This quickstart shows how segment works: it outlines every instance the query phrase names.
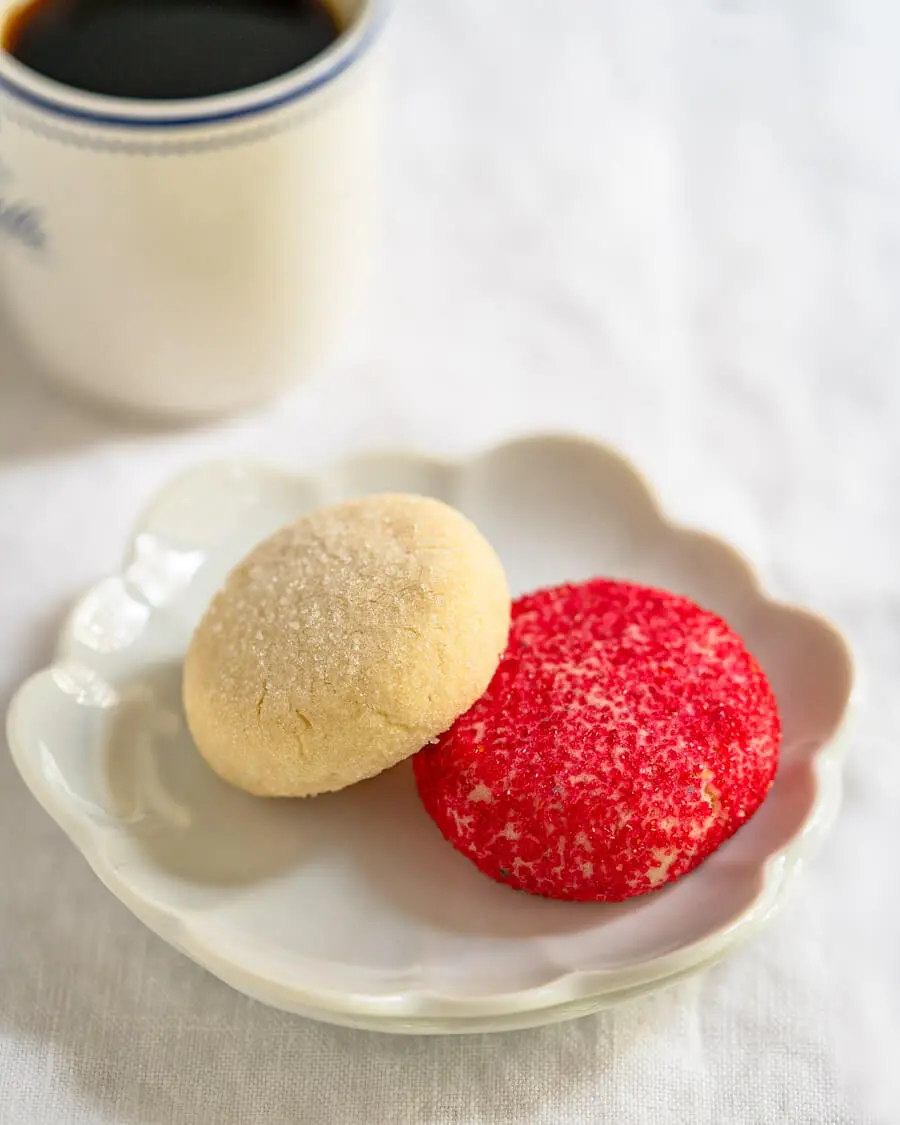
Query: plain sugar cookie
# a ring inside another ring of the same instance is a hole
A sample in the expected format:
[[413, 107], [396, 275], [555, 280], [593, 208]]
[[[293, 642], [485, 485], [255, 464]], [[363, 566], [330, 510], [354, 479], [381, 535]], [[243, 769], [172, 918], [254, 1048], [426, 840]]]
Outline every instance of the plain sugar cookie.
[[305, 796], [341, 788], [375, 775], [414, 753], [453, 723], [487, 688], [508, 639], [510, 600], [503, 568], [492, 547], [469, 520], [438, 500], [408, 495], [374, 495], [307, 514], [259, 545], [233, 570], [197, 626], [184, 666], [183, 698], [189, 727], [200, 753], [221, 778], [251, 793], [269, 796]]
[[560, 899], [614, 901], [651, 891], [691, 870], [744, 824], [762, 803], [775, 774], [781, 732], [775, 699], [763, 673], [736, 633], [720, 618], [682, 597], [630, 583], [599, 580], [540, 591], [515, 602], [509, 647], [486, 694], [436, 742], [414, 758], [415, 777], [424, 806], [446, 838], [491, 878], [531, 893]]

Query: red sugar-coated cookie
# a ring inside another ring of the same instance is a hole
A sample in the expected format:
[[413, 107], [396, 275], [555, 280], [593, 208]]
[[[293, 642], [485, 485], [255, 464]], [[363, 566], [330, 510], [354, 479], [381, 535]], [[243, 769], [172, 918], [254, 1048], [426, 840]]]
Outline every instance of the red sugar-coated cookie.
[[485, 695], [436, 742], [413, 758], [420, 799], [446, 839], [491, 878], [533, 894], [566, 900], [616, 901], [653, 890], [689, 872], [746, 822], [764, 800], [776, 768], [781, 728], [776, 703], [765, 676], [738, 636], [718, 617], [682, 597], [625, 582], [598, 579], [583, 584], [559, 586], [522, 597], [514, 605], [509, 646]]

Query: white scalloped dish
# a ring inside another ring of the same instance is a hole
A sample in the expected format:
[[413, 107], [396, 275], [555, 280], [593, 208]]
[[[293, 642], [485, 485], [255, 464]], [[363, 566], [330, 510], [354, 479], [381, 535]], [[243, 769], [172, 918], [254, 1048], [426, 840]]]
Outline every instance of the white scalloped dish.
[[[571, 438], [535, 438], [506, 445], [461, 465], [408, 457], [372, 457], [339, 466], [317, 479], [302, 479], [256, 464], [226, 463], [203, 466], [174, 481], [154, 502], [135, 531], [121, 573], [100, 583], [77, 604], [60, 638], [56, 662], [23, 685], [9, 712], [8, 734], [15, 762], [34, 795], [69, 835], [107, 887], [160, 936], [229, 984], [269, 1004], [327, 1021], [388, 1031], [445, 1032], [525, 1027], [579, 1015], [662, 986], [719, 958], [767, 920], [813, 842], [832, 819], [840, 799], [840, 742], [853, 682], [846, 644], [826, 621], [767, 599], [742, 559], [722, 541], [666, 523], [646, 486], [628, 464], [604, 447]], [[491, 882], [445, 843], [418, 803], [408, 763], [347, 791], [304, 801], [263, 801], [232, 790], [207, 770], [186, 732], [180, 705], [180, 663], [194, 624], [230, 566], [258, 540], [311, 506], [385, 488], [437, 495], [465, 511], [493, 542], [506, 566], [514, 592], [600, 574], [632, 578], [688, 595], [728, 619], [763, 665], [778, 696], [785, 735], [776, 782], [758, 815], [695, 872], [659, 892], [617, 905], [559, 903], [533, 898]]]

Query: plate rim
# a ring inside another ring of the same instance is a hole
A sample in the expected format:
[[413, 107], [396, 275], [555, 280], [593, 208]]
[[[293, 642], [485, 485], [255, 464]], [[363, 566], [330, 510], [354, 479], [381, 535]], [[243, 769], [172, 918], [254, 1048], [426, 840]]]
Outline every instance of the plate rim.
[[[541, 433], [510, 439], [455, 458], [392, 450], [364, 452], [326, 464], [319, 472], [297, 472], [257, 457], [203, 459], [173, 476], [142, 506], [129, 536], [119, 571], [101, 578], [75, 601], [59, 632], [52, 662], [26, 679], [13, 696], [7, 715], [7, 738], [14, 763], [33, 796], [76, 846], [105, 887], [154, 933], [196, 963], [235, 989], [273, 1007], [345, 1026], [397, 1033], [436, 1034], [523, 1028], [571, 1018], [643, 996], [712, 964], [760, 931], [783, 903], [788, 888], [837, 817], [842, 791], [842, 764], [858, 702], [858, 675], [850, 645], [838, 628], [821, 613], [768, 595], [754, 566], [741, 551], [720, 536], [670, 519], [648, 479], [614, 446], [579, 434]], [[758, 602], [780, 612], [802, 615], [826, 628], [841, 648], [849, 683], [847, 702], [831, 736], [822, 743], [812, 759], [815, 795], [801, 828], [761, 865], [758, 892], [744, 910], [703, 938], [623, 970], [566, 970], [542, 986], [475, 998], [447, 997], [431, 991], [366, 996], [277, 981], [222, 958], [193, 935], [184, 918], [134, 892], [98, 844], [99, 836], [64, 802], [57, 800], [20, 736], [19, 712], [29, 685], [52, 672], [64, 658], [73, 623], [85, 602], [110, 578], [121, 577], [133, 554], [134, 546], [157, 505], [200, 471], [247, 469], [326, 494], [328, 481], [376, 464], [401, 464], [458, 475], [490, 457], [526, 446], [576, 446], [611, 461], [640, 488], [661, 530], [670, 535], [699, 537], [725, 552], [738, 564]]]

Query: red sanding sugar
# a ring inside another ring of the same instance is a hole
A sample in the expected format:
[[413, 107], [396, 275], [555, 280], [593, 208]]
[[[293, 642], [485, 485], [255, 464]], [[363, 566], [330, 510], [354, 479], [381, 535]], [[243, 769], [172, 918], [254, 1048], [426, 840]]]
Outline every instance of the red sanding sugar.
[[655, 889], [689, 872], [747, 821], [760, 805], [774, 779], [781, 729], [774, 696], [759, 666], [725, 622], [682, 597], [629, 583], [598, 579], [583, 584], [559, 586], [522, 597], [514, 605], [509, 646], [485, 695], [436, 742], [414, 757], [414, 771], [421, 799], [443, 835], [489, 877], [533, 894], [569, 900], [616, 901]]

